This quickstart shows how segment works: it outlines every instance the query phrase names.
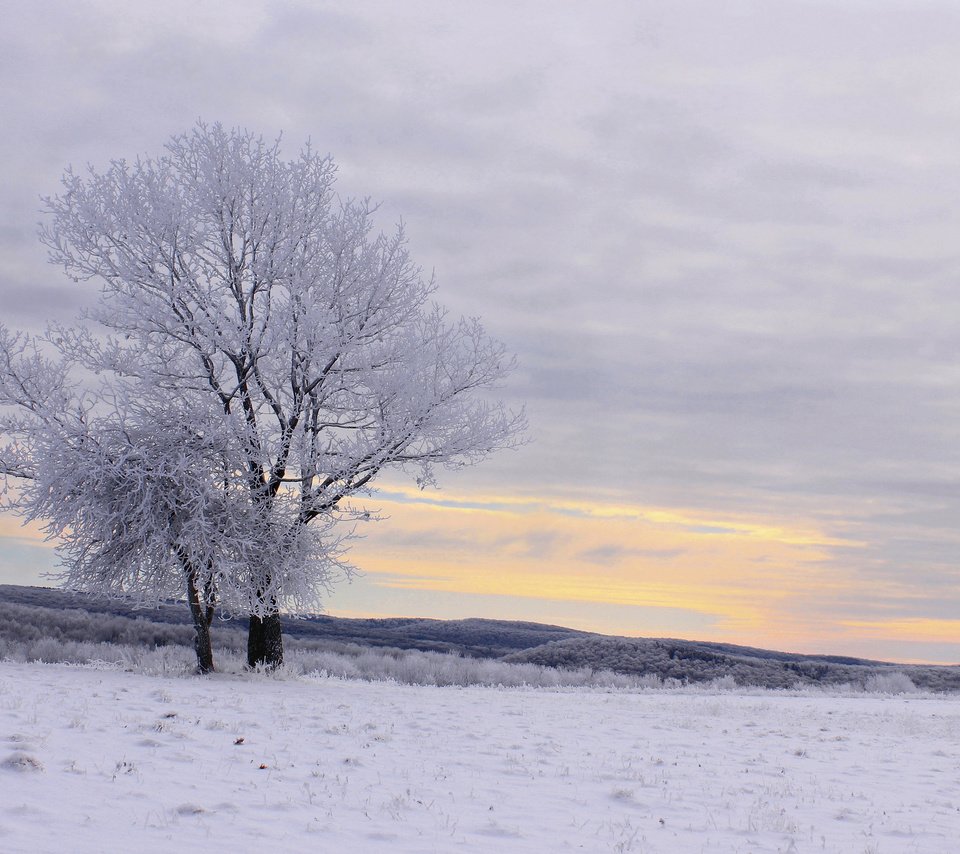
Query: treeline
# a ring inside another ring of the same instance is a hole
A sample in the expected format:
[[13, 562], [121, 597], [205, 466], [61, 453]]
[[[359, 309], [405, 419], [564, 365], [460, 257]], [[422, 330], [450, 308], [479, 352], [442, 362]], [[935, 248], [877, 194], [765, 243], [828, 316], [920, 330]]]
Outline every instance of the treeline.
[[693, 684], [728, 678], [740, 685], [770, 688], [791, 688], [798, 685], [845, 686], [867, 688], [890, 681], [891, 674], [902, 674], [898, 683], [907, 686], [907, 680], [919, 689], [940, 692], [960, 691], [960, 667], [898, 665], [834, 656], [820, 657], [682, 641], [597, 636], [562, 640], [507, 655], [503, 661], [533, 663], [554, 667], [572, 666], [605, 669], [624, 674], [656, 674], [662, 679], [673, 679], [685, 684]]
[[[301, 618], [283, 616], [283, 632], [294, 641], [315, 640], [333, 640], [363, 645], [453, 653], [484, 658], [496, 658], [508, 653], [541, 645], [554, 640], [591, 635], [568, 628], [525, 622], [473, 619], [449, 621], [422, 618], [350, 619], [319, 615]], [[128, 602], [50, 588], [9, 585], [0, 585], [0, 604], [9, 603], [66, 611], [80, 611], [108, 618], [121, 617], [140, 624], [151, 623], [192, 628], [186, 606], [178, 602], [139, 608]], [[235, 619], [215, 620], [211, 628], [218, 647], [222, 638], [229, 640], [228, 632], [247, 632], [248, 619], [242, 616]], [[51, 626], [59, 625], [59, 618], [51, 615]]]
[[[323, 616], [283, 620], [288, 642], [287, 671], [295, 673], [321, 673], [348, 678], [387, 679], [414, 684], [453, 685], [479, 684], [572, 687], [587, 685], [629, 689], [677, 685], [717, 684], [774, 688], [813, 686], [894, 692], [920, 689], [938, 692], [960, 691], [960, 668], [890, 664], [840, 656], [810, 656], [728, 645], [678, 640], [610, 637], [534, 623], [474, 619], [447, 621], [414, 618], [352, 619]], [[130, 604], [52, 589], [0, 585], [0, 658], [21, 661], [107, 662], [147, 672], [183, 672], [192, 662], [193, 629], [181, 602], [138, 610]], [[215, 621], [212, 630], [221, 668], [241, 670], [245, 661], [247, 620]]]
[[[55, 608], [0, 600], [0, 661], [110, 665], [155, 675], [181, 674], [192, 670], [194, 662], [192, 626], [154, 621], [143, 615], [134, 617], [109, 613], [98, 600], [96, 610]], [[511, 664], [494, 657], [465, 656], [455, 653], [366, 645], [331, 638], [291, 636], [284, 666], [285, 673], [371, 680], [391, 680], [405, 684], [448, 686], [456, 685], [523, 686], [571, 688], [588, 686], [632, 690], [662, 686], [656, 677], [618, 674], [586, 668], [556, 668], [530, 663]], [[237, 673], [246, 667], [246, 632], [242, 621], [229, 621], [215, 627], [219, 670]], [[44, 598], [35, 592], [26, 598], [36, 603]], [[4, 597], [9, 588], [0, 588]]]

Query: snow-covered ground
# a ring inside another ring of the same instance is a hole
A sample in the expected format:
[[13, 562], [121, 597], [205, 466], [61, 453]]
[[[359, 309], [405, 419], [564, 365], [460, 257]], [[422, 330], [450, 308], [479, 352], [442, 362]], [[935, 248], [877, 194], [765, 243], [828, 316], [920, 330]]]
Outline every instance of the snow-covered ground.
[[272, 678], [259, 676], [159, 677], [81, 667], [3, 663], [0, 667], [0, 852], [165, 852], [178, 850], [326, 852], [712, 852], [948, 852], [960, 850], [960, 698], [924, 696], [829, 696], [765, 693], [651, 691], [643, 693], [423, 687], [318, 678]]

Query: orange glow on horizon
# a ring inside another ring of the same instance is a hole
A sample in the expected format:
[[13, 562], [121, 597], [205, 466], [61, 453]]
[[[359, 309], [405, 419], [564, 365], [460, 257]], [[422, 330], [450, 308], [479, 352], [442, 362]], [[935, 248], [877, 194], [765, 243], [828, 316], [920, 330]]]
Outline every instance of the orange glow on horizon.
[[903, 640], [954, 643], [960, 636], [960, 619], [944, 619], [918, 617], [914, 618], [894, 618], [887, 620], [842, 620], [840, 625], [849, 629], [859, 635], [874, 638], [895, 638]]
[[23, 523], [20, 518], [10, 513], [0, 513], [0, 541], [13, 541], [29, 545], [47, 547], [53, 549], [57, 543], [48, 539], [42, 529], [42, 524], [35, 522]]
[[[853, 589], [853, 584], [838, 576], [834, 563], [836, 551], [863, 548], [864, 543], [825, 534], [812, 524], [678, 509], [529, 498], [448, 495], [391, 487], [370, 501], [387, 518], [353, 549], [357, 565], [374, 574], [377, 587], [408, 591], [436, 592], [637, 607], [685, 612], [706, 618], [724, 638], [772, 639], [789, 626], [790, 637], [804, 635], [793, 627], [797, 618], [789, 614], [791, 602]], [[610, 631], [610, 627], [597, 625], [595, 631]]]
[[[869, 651], [880, 643], [957, 645], [960, 620], [927, 619], [891, 610], [889, 619], [876, 610], [838, 616], [829, 611], [831, 600], [861, 600], [865, 580], [846, 566], [867, 543], [822, 530], [813, 520], [632, 505], [617, 500], [591, 502], [566, 499], [426, 492], [392, 485], [363, 502], [386, 518], [360, 532], [366, 536], [353, 543], [352, 559], [366, 574], [359, 595], [332, 596], [330, 610], [354, 617], [474, 617], [482, 599], [485, 615], [565, 624], [588, 630], [617, 635], [651, 635], [650, 624], [660, 636], [689, 637], [799, 652], [828, 652], [872, 657]], [[0, 542], [51, 548], [37, 524], [24, 527], [12, 514], [0, 514]], [[887, 602], [907, 600], [896, 583], [873, 581], [870, 590]]]

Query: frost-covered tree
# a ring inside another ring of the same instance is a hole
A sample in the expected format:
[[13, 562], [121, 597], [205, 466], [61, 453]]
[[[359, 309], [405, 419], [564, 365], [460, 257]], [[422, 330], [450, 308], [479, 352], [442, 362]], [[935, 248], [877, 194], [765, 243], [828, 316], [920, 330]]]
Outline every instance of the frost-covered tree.
[[[513, 361], [475, 318], [450, 321], [408, 253], [402, 227], [392, 235], [376, 234], [369, 202], [343, 201], [334, 193], [334, 162], [305, 147], [296, 160], [282, 160], [278, 146], [248, 132], [198, 124], [191, 133], [173, 138], [160, 158], [113, 162], [104, 172], [65, 173], [62, 193], [45, 200], [48, 218], [40, 237], [71, 278], [100, 282], [101, 295], [84, 328], [51, 331], [38, 343], [8, 333], [2, 340], [0, 401], [13, 409], [4, 426], [11, 441], [0, 456], [7, 473], [31, 476], [16, 494], [23, 513], [50, 520], [52, 533], [66, 535], [67, 581], [81, 587], [158, 595], [174, 583], [185, 585], [187, 598], [202, 611], [217, 597], [250, 613], [249, 663], [281, 663], [280, 609], [315, 604], [318, 591], [345, 570], [336, 523], [360, 518], [346, 500], [369, 490], [375, 478], [388, 467], [408, 470], [422, 486], [434, 483], [435, 468], [467, 466], [519, 441], [525, 419], [483, 395], [510, 371]], [[58, 474], [70, 487], [75, 516], [91, 523], [75, 527], [51, 486]], [[72, 393], [79, 371], [86, 391]], [[43, 456], [59, 441], [63, 455]]]
[[[74, 377], [78, 366], [66, 353], [69, 332], [61, 330], [33, 340], [0, 327], [0, 399], [9, 407], [0, 424], [12, 442], [4, 449], [0, 471], [17, 478], [19, 487], [12, 505], [29, 520], [41, 520], [49, 537], [57, 539], [64, 567], [60, 577], [67, 587], [138, 600], [148, 605], [160, 598], [185, 596], [194, 622], [198, 669], [202, 674], [214, 670], [210, 626], [215, 610], [247, 614], [253, 607], [260, 562], [269, 554], [272, 568], [293, 589], [313, 590], [351, 572], [342, 559], [344, 534], [330, 530], [337, 518], [331, 513], [309, 526], [291, 526], [283, 506], [292, 499], [285, 492], [267, 514], [253, 504], [243, 479], [229, 468], [229, 451], [222, 435], [195, 413], [182, 413], [170, 402], [160, 410], [124, 394], [127, 389], [105, 379], [94, 392], [78, 393]], [[62, 352], [56, 362], [43, 357], [42, 346]]]

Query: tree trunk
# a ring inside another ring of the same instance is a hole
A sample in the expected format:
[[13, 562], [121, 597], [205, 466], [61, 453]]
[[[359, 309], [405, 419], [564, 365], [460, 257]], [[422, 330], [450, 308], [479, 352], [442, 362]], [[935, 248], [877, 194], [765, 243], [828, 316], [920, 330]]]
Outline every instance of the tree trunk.
[[283, 652], [282, 629], [279, 611], [274, 611], [262, 617], [251, 615], [249, 620], [248, 643], [248, 666], [254, 668], [259, 666], [268, 669], [275, 669], [283, 664]]
[[214, 671], [210, 625], [213, 614], [213, 608], [212, 604], [201, 602], [200, 595], [196, 585], [194, 572], [187, 572], [187, 584], [188, 600], [195, 630], [195, 637], [194, 644], [197, 657], [197, 673], [203, 675]]

